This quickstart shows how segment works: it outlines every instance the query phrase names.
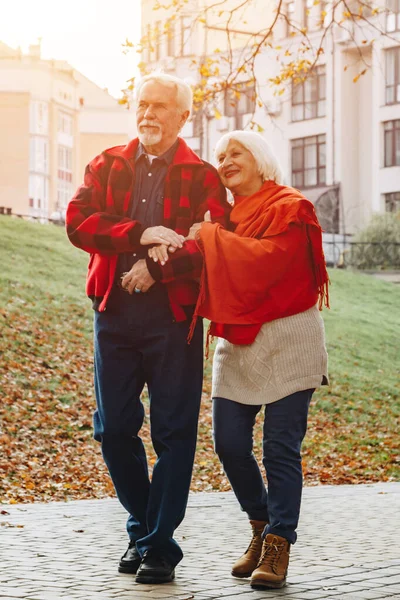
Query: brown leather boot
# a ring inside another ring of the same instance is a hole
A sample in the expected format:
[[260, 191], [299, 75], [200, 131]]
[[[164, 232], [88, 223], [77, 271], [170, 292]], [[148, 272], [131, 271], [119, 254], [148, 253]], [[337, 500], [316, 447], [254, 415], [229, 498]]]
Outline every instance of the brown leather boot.
[[256, 569], [253, 572], [250, 583], [252, 588], [256, 589], [265, 588], [282, 588], [286, 583], [286, 578], [289, 561], [290, 544], [285, 538], [272, 534], [268, 534], [265, 538], [263, 544], [261, 557]]
[[242, 578], [246, 577], [250, 577], [252, 573], [257, 566], [261, 555], [262, 545], [262, 533], [265, 527], [268, 523], [264, 521], [250, 520], [250, 523], [253, 531], [253, 535], [250, 543], [245, 553], [237, 560], [233, 566], [231, 573], [234, 577]]

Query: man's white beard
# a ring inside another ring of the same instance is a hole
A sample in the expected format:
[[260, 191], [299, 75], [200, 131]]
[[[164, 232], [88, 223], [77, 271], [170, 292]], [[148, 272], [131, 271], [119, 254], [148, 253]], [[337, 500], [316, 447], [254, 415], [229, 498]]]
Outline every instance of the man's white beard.
[[160, 129], [159, 131], [153, 133], [145, 132], [141, 132], [139, 127], [138, 135], [140, 142], [145, 146], [152, 146], [157, 144], [161, 141], [162, 137], [162, 133]]

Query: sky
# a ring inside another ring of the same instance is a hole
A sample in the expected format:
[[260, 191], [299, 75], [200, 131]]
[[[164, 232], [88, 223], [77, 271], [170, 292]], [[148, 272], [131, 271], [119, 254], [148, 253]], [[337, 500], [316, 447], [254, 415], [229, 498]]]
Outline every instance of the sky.
[[137, 74], [136, 67], [139, 55], [134, 52], [124, 56], [121, 45], [127, 38], [134, 42], [140, 39], [140, 0], [13, 0], [0, 0], [0, 40], [13, 47], [20, 47], [27, 53], [30, 44], [36, 44], [41, 37], [42, 58], [49, 59], [53, 58], [66, 60], [74, 67], [103, 88], [107, 88], [111, 94], [118, 97], [127, 80]]

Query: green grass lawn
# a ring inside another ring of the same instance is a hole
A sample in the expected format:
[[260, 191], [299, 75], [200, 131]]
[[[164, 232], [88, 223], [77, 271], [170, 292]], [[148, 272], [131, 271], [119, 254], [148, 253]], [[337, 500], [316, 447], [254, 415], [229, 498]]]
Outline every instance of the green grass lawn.
[[[0, 253], [2, 267], [0, 273], [0, 443], [4, 450], [0, 456], [0, 501], [22, 501], [98, 497], [113, 493], [97, 444], [91, 439], [91, 416], [94, 405], [92, 386], [92, 311], [84, 290], [88, 256], [69, 244], [62, 227], [25, 222], [8, 217], [0, 217]], [[325, 483], [347, 483], [399, 479], [400, 345], [400, 286], [380, 281], [368, 275], [336, 270], [331, 272], [331, 310], [324, 310], [329, 356], [330, 386], [315, 393], [310, 413], [309, 430], [304, 446], [304, 471], [306, 484]], [[225, 490], [230, 488], [213, 452], [211, 435], [210, 358], [207, 362], [196, 462], [192, 490]], [[155, 458], [149, 442], [149, 430], [147, 419], [143, 433], [151, 463]], [[261, 421], [257, 423], [256, 454], [260, 458]]]

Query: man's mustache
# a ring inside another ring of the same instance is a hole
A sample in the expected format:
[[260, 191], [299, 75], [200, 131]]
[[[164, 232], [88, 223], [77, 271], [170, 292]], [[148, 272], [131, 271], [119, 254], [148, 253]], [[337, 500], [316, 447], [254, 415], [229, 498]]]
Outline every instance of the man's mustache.
[[145, 120], [143, 120], [139, 125], [139, 129], [146, 126], [155, 127], [153, 128], [161, 129], [160, 125], [157, 123], [151, 121]]

